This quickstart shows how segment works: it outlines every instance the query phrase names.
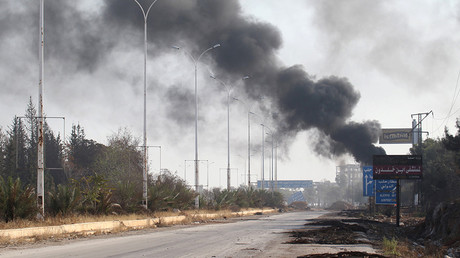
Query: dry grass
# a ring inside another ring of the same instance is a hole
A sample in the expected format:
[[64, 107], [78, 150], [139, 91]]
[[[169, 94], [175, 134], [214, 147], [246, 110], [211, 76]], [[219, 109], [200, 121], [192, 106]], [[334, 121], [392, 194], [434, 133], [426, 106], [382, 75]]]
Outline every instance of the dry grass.
[[432, 245], [425, 245], [425, 247], [419, 246], [415, 246], [411, 241], [407, 240], [402, 240], [394, 242], [395, 245], [392, 251], [388, 250], [389, 246], [385, 246], [385, 243], [382, 243], [382, 247], [384, 250], [386, 255], [390, 257], [409, 257], [407, 258], [415, 257], [438, 258], [442, 258], [446, 256], [444, 256], [445, 250], [436, 246]]

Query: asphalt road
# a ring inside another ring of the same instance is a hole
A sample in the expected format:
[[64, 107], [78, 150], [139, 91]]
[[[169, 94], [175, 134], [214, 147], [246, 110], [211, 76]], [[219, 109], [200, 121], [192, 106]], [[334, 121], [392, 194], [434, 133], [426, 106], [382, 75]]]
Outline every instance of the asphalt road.
[[112, 237], [80, 240], [63, 243], [47, 244], [42, 247], [33, 246], [28, 248], [20, 248], [16, 250], [6, 250], [0, 251], [0, 257], [31, 257], [35, 258], [62, 257], [294, 257], [302, 253], [302, 245], [282, 244], [288, 240], [288, 236], [282, 233], [291, 229], [302, 228], [306, 219], [312, 219], [326, 213], [318, 211], [287, 213], [264, 216], [251, 217], [232, 223], [222, 223], [185, 227], [172, 227], [165, 230], [154, 230], [147, 233]]

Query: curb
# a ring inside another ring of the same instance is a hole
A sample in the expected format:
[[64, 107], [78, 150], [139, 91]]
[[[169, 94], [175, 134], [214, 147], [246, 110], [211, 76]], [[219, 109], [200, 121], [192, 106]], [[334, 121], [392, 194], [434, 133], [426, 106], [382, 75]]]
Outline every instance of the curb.
[[[110, 221], [69, 224], [54, 226], [39, 227], [12, 229], [0, 230], [0, 238], [8, 240], [13, 240], [43, 236], [48, 236], [66, 234], [93, 234], [97, 232], [109, 232], [117, 230], [130, 229], [140, 229], [150, 227], [155, 227], [158, 225], [169, 225], [180, 224], [187, 220], [187, 216], [181, 215], [177, 216], [173, 216], [135, 220]], [[277, 211], [277, 209], [260, 209], [256, 210], [249, 210], [230, 213], [234, 216], [246, 216], [253, 215], [257, 213], [272, 213]], [[221, 216], [221, 214], [195, 214], [192, 218], [212, 219]]]

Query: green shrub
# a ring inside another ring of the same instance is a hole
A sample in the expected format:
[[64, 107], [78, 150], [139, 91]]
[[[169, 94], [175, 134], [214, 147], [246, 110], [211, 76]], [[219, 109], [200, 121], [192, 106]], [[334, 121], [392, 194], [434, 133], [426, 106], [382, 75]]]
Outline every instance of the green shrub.
[[76, 187], [63, 185], [60, 184], [54, 191], [49, 192], [49, 204], [47, 208], [51, 215], [55, 216], [58, 215], [67, 215], [73, 213], [78, 206], [81, 198], [79, 190]]
[[281, 193], [277, 192], [273, 192], [265, 190], [242, 187], [241, 188], [229, 191], [225, 189], [222, 190], [218, 188], [215, 188], [210, 191], [205, 191], [201, 195], [201, 203], [204, 205], [200, 205], [209, 209], [213, 209], [217, 210], [237, 207], [242, 208], [251, 208], [274, 207], [283, 207], [283, 197]]
[[130, 213], [138, 212], [142, 206], [141, 207], [142, 191], [142, 187], [139, 186], [141, 182], [123, 181], [118, 181], [113, 190], [113, 202], [119, 204], [122, 211]]
[[150, 210], [155, 211], [161, 211], [173, 209], [188, 209], [194, 206], [194, 200], [196, 195], [194, 191], [187, 186], [183, 180], [178, 177], [171, 174], [172, 173], [165, 172], [154, 179], [149, 188], [149, 193], [148, 206]]
[[85, 213], [96, 214], [107, 214], [111, 211], [112, 205], [112, 189], [108, 185], [107, 180], [101, 175], [95, 174], [88, 177], [83, 177], [80, 181], [73, 180], [73, 187], [77, 188], [81, 193], [81, 197], [79, 205], [79, 209]]
[[398, 245], [398, 241], [394, 238], [391, 239], [391, 240], [384, 237], [383, 240], [383, 248], [386, 255], [392, 255], [396, 256], [400, 254], [399, 253], [397, 250]]
[[34, 192], [34, 188], [30, 186], [23, 187], [20, 179], [13, 180], [10, 176], [6, 181], [0, 176], [0, 218], [6, 222], [8, 222], [18, 218], [32, 218], [36, 215], [38, 211], [36, 203], [36, 196]]

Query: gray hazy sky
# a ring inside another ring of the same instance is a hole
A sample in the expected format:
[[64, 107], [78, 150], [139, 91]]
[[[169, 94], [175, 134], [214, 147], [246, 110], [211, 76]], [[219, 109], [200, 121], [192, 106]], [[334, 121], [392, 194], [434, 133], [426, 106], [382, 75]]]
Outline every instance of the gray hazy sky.
[[[149, 20], [148, 113], [148, 145], [162, 145], [162, 166], [184, 176], [184, 160], [194, 159], [193, 64], [187, 55], [168, 46], [179, 45], [195, 56], [216, 42], [223, 46], [206, 54], [199, 66], [199, 158], [211, 161], [209, 181], [212, 186], [225, 185], [224, 174], [219, 181], [219, 170], [227, 165], [226, 94], [220, 86], [208, 76], [211, 71], [234, 88], [233, 95], [251, 103], [254, 112], [265, 118], [265, 123], [283, 136], [279, 150], [278, 179], [335, 179], [335, 165], [355, 162], [342, 144], [355, 144], [355, 138], [339, 139], [340, 131], [346, 131], [357, 124], [373, 128], [375, 121], [383, 128], [409, 128], [411, 123], [411, 114], [433, 110], [434, 115], [427, 118], [423, 125], [430, 137], [442, 137], [445, 125], [453, 132], [460, 105], [456, 98], [459, 91], [456, 87], [460, 66], [460, 1], [381, 1], [351, 0], [344, 1], [304, 0], [277, 1], [268, 0], [215, 1], [179, 0], [159, 0], [152, 9]], [[68, 0], [45, 0], [46, 16], [45, 112], [49, 116], [65, 116], [68, 135], [72, 124], [81, 123], [89, 138], [105, 143], [107, 137], [124, 126], [137, 137], [142, 138], [143, 98], [143, 37], [141, 11], [133, 1], [111, 0], [72, 1]], [[36, 104], [38, 91], [38, 0], [1, 0], [0, 7], [0, 126], [7, 131], [14, 116], [24, 114], [29, 95]], [[247, 151], [247, 114], [242, 104], [233, 102], [231, 106], [231, 164], [243, 175]], [[261, 137], [260, 118], [252, 117], [252, 172], [260, 177], [261, 166], [260, 149]], [[382, 146], [389, 154], [406, 154], [410, 145]], [[153, 173], [158, 171], [158, 150], [151, 149], [150, 157]], [[187, 180], [192, 183], [192, 162], [187, 164]], [[200, 183], [206, 184], [206, 167], [203, 163]], [[298, 87], [310, 89], [307, 93], [293, 94]], [[48, 121], [57, 130], [62, 131], [60, 123]], [[291, 105], [298, 96], [308, 96], [299, 100], [299, 105]], [[252, 78], [244, 82], [238, 79], [248, 74]], [[327, 139], [326, 148], [319, 148], [323, 139]], [[237, 184], [235, 171], [231, 185]], [[265, 164], [267, 178], [269, 166], [268, 159]]]

